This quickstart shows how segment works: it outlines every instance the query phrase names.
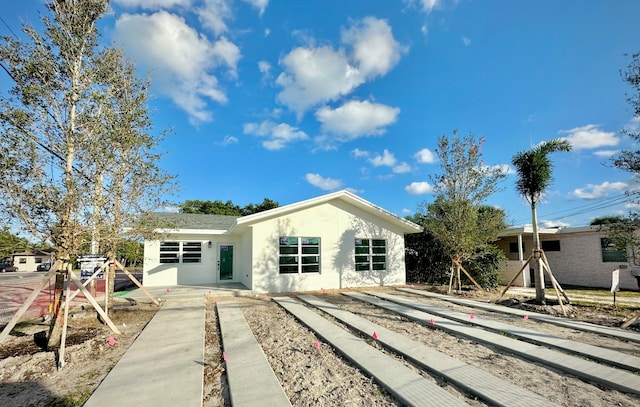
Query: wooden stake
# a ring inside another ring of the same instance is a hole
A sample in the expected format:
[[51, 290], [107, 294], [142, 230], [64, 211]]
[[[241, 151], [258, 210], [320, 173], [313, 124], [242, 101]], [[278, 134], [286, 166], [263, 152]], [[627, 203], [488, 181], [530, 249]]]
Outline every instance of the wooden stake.
[[550, 278], [550, 280], [554, 289], [559, 303], [564, 316], [566, 317], [567, 315], [562, 299], [560, 295], [556, 281], [547, 265], [543, 260], [541, 263], [543, 270], [547, 273]]
[[16, 312], [12, 318], [2, 331], [0, 334], [0, 343], [2, 343], [9, 335], [11, 331], [15, 326], [20, 319], [29, 308], [33, 302], [44, 288], [46, 286], [49, 284], [52, 276], [55, 275], [57, 269], [58, 261], [56, 262], [47, 273], [43, 278], [40, 283], [29, 296], [22, 305]]
[[62, 369], [65, 365], [65, 359], [64, 359], [66, 339], [67, 334], [70, 297], [69, 299], [70, 289], [69, 274], [68, 274], [72, 267], [70, 263], [67, 266], [67, 272], [65, 276], [65, 290], [64, 288], [65, 297], [62, 333], [59, 351], [58, 356], [58, 367]]
[[453, 266], [451, 266], [450, 269], [450, 278], [448, 294], [451, 294], [453, 281], [454, 271]]
[[70, 270], [69, 272], [69, 276], [74, 283], [80, 288], [82, 292], [90, 303], [91, 303], [98, 313], [104, 320], [106, 324], [110, 327], [113, 332], [120, 335], [120, 332], [94, 298], [82, 284], [74, 272]]
[[622, 330], [623, 329], [626, 329], [639, 319], [640, 319], [640, 313], [639, 313], [635, 315], [627, 321], [621, 325]]
[[457, 266], [462, 270], [465, 274], [474, 284], [478, 289], [483, 290], [483, 289], [471, 276], [461, 264], [460, 262], [456, 261]]
[[554, 281], [556, 286], [557, 284], [558, 289], [565, 299], [567, 303], [568, 304], [572, 303], [571, 302], [569, 298], [558, 282], [554, 275], [552, 274], [550, 266], [548, 260], [543, 250], [542, 253], [542, 257], [545, 264], [547, 268], [552, 284]]
[[512, 279], [507, 285], [501, 293], [500, 298], [499, 296], [498, 301], [500, 300], [513, 283], [529, 264], [532, 258], [533, 254], [531, 255], [530, 255], [522, 266], [520, 270], [516, 273]]
[[148, 298], [150, 298], [155, 305], [159, 305], [159, 303], [137, 279], [137, 278], [130, 273], [119, 261], [115, 260], [116, 265], [126, 274], [133, 283], [139, 287]]

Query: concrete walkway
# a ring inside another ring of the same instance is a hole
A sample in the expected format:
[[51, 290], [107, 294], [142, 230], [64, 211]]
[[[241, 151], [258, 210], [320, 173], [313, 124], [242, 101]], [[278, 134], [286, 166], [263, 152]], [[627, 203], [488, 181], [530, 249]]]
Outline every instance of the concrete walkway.
[[514, 326], [502, 322], [476, 317], [471, 319], [469, 314], [455, 311], [448, 308], [443, 308], [421, 303], [419, 309], [426, 311], [432, 314], [444, 317], [453, 320], [484, 328], [499, 333], [504, 333], [526, 341], [562, 350], [568, 353], [578, 354], [590, 359], [613, 366], [629, 370], [635, 372], [640, 370], [640, 358], [626, 353], [587, 344], [543, 333], [530, 329]]
[[[540, 363], [571, 374], [586, 381], [627, 393], [640, 394], [640, 377], [629, 372], [589, 361], [554, 350], [508, 337], [434, 315], [419, 309], [420, 305], [416, 302], [400, 297], [373, 291], [368, 293], [344, 292], [343, 294], [395, 312], [425, 325], [431, 326], [437, 329], [441, 329], [456, 336], [467, 338], [495, 349], [500, 349], [526, 359]], [[386, 301], [381, 298], [394, 301]]]
[[521, 317], [527, 316], [528, 318], [556, 325], [606, 336], [614, 337], [620, 339], [640, 343], [640, 334], [633, 331], [610, 327], [564, 318], [503, 306], [495, 304], [482, 302], [445, 295], [422, 290], [411, 289], [407, 288], [399, 288], [398, 290], [427, 297], [439, 299], [458, 304], [494, 312], [515, 315]]
[[310, 310], [301, 303], [289, 297], [277, 297], [272, 299], [328, 342], [364, 372], [372, 377], [400, 401], [403, 405], [412, 406], [437, 407], [446, 406], [450, 407], [461, 406], [468, 406], [465, 402], [457, 398], [434, 383], [427, 380], [417, 373], [399, 362], [369, 345], [362, 339], [358, 338], [314, 312]]
[[325, 312], [366, 336], [376, 332], [378, 342], [429, 371], [436, 376], [440, 377], [453, 384], [466, 393], [476, 396], [490, 405], [510, 407], [545, 407], [560, 406], [537, 394], [494, 376], [482, 370], [451, 357], [421, 343], [411, 340], [405, 336], [385, 328], [368, 320], [311, 295], [298, 295], [299, 299]]
[[216, 303], [226, 364], [226, 371], [232, 405], [246, 407], [269, 407], [292, 406], [273, 371], [265, 355], [247, 323], [239, 306], [235, 301], [221, 301]]
[[205, 316], [205, 299], [198, 296], [191, 299], [171, 299], [165, 303], [83, 406], [90, 407], [117, 406], [121, 407], [136, 406], [168, 407], [181, 406], [189, 407], [202, 406], [203, 393]]

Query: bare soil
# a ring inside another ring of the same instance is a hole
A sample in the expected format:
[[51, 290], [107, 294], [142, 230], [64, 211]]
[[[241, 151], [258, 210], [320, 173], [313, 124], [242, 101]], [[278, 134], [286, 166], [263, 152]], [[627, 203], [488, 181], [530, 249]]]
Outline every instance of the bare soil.
[[[222, 353], [222, 348], [215, 306], [216, 301], [238, 301], [243, 307], [243, 313], [293, 406], [398, 406], [399, 402], [371, 378], [346, 361], [340, 354], [266, 296], [256, 297], [208, 298], [206, 308], [204, 406], [229, 406], [230, 402]], [[48, 329], [48, 325], [35, 321], [20, 324], [5, 343], [0, 346], [0, 406], [76, 406], [82, 404], [135, 339], [156, 311], [155, 307], [140, 303], [136, 306], [113, 311], [110, 315], [123, 334], [115, 337], [106, 326], [99, 323], [93, 311], [76, 310], [71, 319], [67, 342], [65, 367], [57, 371], [55, 364], [56, 355], [37, 346], [34, 339], [37, 333]], [[435, 349], [540, 394], [563, 406], [640, 406], [640, 397], [600, 388], [568, 375], [445, 333], [432, 326], [421, 325], [395, 314], [341, 295], [336, 291], [312, 293], [334, 304]], [[636, 356], [640, 355], [640, 344], [632, 343], [529, 320], [516, 320], [510, 317], [407, 294], [397, 294], [415, 298], [425, 303], [471, 313], [478, 317], [498, 320], [582, 342], [613, 349]], [[624, 320], [640, 310], [626, 308], [579, 306], [572, 305], [567, 308], [572, 318], [610, 326], [619, 326]], [[372, 337], [365, 337], [366, 341], [473, 406], [484, 406], [484, 403], [466, 395], [453, 386], [386, 351]], [[559, 314], [559, 306], [539, 306], [528, 303], [525, 298], [506, 299], [504, 304], [533, 311]], [[497, 294], [472, 291], [461, 294], [481, 301]], [[110, 336], [117, 338], [114, 347], [107, 344]], [[332, 318], [316, 310], [327, 319]], [[639, 330], [637, 324], [630, 329]]]

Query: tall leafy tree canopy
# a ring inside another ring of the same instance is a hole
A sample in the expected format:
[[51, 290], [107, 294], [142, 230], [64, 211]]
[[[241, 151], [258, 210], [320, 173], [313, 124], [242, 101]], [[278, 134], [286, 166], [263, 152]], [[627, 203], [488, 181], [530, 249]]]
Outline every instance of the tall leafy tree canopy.
[[148, 81], [140, 81], [135, 75], [135, 67], [120, 50], [99, 46], [99, 34], [95, 25], [107, 10], [108, 0], [48, 0], [47, 5], [50, 14], [43, 16], [44, 31], [40, 33], [33, 27], [25, 24], [22, 37], [3, 37], [0, 41], [0, 64], [15, 84], [7, 94], [0, 95], [0, 175], [0, 212], [39, 240], [51, 242], [57, 246], [59, 258], [68, 258], [82, 253], [87, 245], [86, 236], [92, 236], [103, 252], [115, 255], [115, 247], [122, 239], [124, 224], [148, 225], [150, 229], [137, 231], [144, 234], [153, 228], [149, 223], [131, 221], [158, 208], [164, 195], [173, 189], [172, 179], [158, 167], [158, 147], [161, 137], [152, 135], [146, 104], [148, 97]]
[[263, 202], [258, 204], [249, 204], [244, 207], [241, 207], [235, 204], [230, 200], [223, 202], [219, 200], [212, 201], [208, 200], [188, 200], [179, 206], [182, 213], [209, 214], [239, 216], [245, 216], [279, 207], [279, 203], [268, 198], [264, 198]]
[[519, 152], [513, 157], [512, 162], [516, 169], [519, 176], [516, 186], [517, 191], [533, 206], [537, 204], [544, 192], [548, 189], [552, 182], [552, 163], [548, 156], [553, 152], [566, 151], [571, 151], [571, 146], [568, 141], [560, 139], [553, 139], [542, 143], [535, 147], [529, 150]]
[[[422, 204], [422, 214], [416, 216], [421, 222], [427, 232], [424, 237], [433, 237], [439, 242], [443, 251], [451, 261], [460, 263], [482, 255], [488, 247], [488, 243], [496, 238], [497, 234], [506, 227], [505, 216], [502, 210], [486, 206], [482, 203], [500, 188], [499, 183], [505, 176], [504, 168], [486, 166], [482, 159], [481, 147], [484, 139], [476, 140], [471, 134], [465, 137], [459, 137], [455, 131], [451, 137], [441, 136], [438, 141], [437, 155], [440, 163], [441, 172], [431, 177], [437, 194], [435, 201]], [[419, 242], [414, 242], [417, 247]]]

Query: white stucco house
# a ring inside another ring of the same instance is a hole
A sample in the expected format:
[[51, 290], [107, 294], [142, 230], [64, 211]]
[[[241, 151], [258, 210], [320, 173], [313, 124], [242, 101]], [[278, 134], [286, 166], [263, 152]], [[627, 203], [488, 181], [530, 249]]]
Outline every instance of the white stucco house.
[[148, 286], [195, 285], [209, 285], [225, 283], [240, 283], [254, 292], [285, 292], [383, 285], [405, 284], [405, 256], [404, 235], [422, 231], [421, 227], [344, 190], [243, 217], [187, 214], [160, 214], [173, 224], [172, 228], [162, 230], [162, 239], [145, 241], [144, 252], [143, 285]]
[[[607, 233], [596, 226], [541, 228], [539, 234], [542, 247], [555, 277], [562, 286], [569, 285], [600, 288], [610, 287], [612, 282], [612, 270], [619, 270], [620, 289], [637, 290], [640, 286], [640, 259], [634, 251], [617, 250], [607, 237]], [[529, 225], [525, 227], [517, 227], [506, 230], [499, 235], [496, 245], [504, 251], [508, 260], [503, 269], [503, 283], [507, 284], [521, 268], [533, 249], [533, 228]], [[531, 287], [535, 285], [533, 269], [527, 269], [514, 282], [515, 286]], [[550, 285], [549, 280], [545, 278], [546, 285]]]

